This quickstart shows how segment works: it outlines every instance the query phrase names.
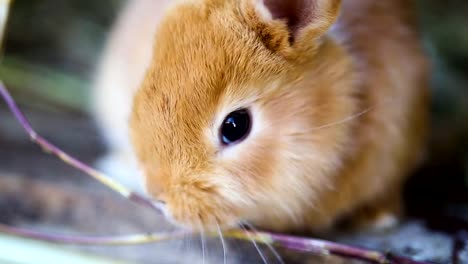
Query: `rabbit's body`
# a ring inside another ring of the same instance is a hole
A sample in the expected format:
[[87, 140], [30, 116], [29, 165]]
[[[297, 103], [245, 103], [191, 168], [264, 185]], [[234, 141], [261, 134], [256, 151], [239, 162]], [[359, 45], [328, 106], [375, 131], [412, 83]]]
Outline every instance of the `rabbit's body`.
[[[262, 227], [277, 230], [322, 230], [333, 225], [340, 218], [349, 216], [379, 225], [386, 224], [400, 213], [400, 200], [402, 184], [421, 158], [425, 136], [427, 108], [427, 65], [408, 1], [398, 0], [307, 0], [303, 1], [259, 0], [197, 0], [179, 2], [163, 13], [169, 1], [136, 0], [130, 3], [111, 38], [97, 83], [97, 116], [105, 133], [109, 135], [114, 157], [137, 161], [149, 195], [165, 202], [169, 217], [181, 224], [195, 228], [234, 225], [245, 220]], [[240, 109], [247, 113], [252, 126], [244, 138], [234, 144], [223, 144], [220, 127], [228, 114]]]

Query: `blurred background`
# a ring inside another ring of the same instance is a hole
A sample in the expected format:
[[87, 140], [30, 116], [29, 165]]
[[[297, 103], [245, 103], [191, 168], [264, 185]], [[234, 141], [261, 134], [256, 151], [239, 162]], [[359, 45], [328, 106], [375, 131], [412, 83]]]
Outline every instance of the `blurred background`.
[[[16, 0], [13, 4], [7, 29], [3, 58], [0, 65], [0, 76], [40, 133], [69, 152], [90, 164], [105, 150], [89, 114], [89, 85], [107, 33], [124, 1], [120, 0]], [[444, 263], [451, 263], [453, 248], [464, 248], [463, 230], [468, 226], [468, 2], [463, 0], [418, 0], [417, 5], [426, 48], [434, 63], [432, 79], [432, 131], [428, 163], [409, 181], [406, 193], [410, 223], [386, 238], [364, 237], [341, 237], [336, 239], [384, 250], [393, 250], [401, 253]], [[30, 142], [2, 103], [0, 103], [0, 222], [44, 230], [96, 234], [115, 234], [169, 229], [166, 224], [154, 224], [163, 220], [129, 204], [84, 176], [43, 153]], [[176, 248], [192, 261], [199, 252], [197, 241], [179, 243], [125, 248], [117, 250], [87, 247], [85, 251], [139, 263], [185, 263], [181, 256], [167, 250]], [[392, 244], [391, 239], [400, 239], [406, 234], [428, 243], [422, 246]], [[219, 252], [219, 243], [213, 242], [211, 247], [214, 260]], [[236, 244], [236, 247], [256, 255], [252, 248]], [[436, 247], [440, 252], [426, 255]], [[3, 251], [0, 245], [0, 260]]]

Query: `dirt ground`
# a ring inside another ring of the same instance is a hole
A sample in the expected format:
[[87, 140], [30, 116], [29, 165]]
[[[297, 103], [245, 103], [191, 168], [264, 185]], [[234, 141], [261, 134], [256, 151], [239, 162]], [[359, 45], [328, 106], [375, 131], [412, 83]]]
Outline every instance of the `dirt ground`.
[[[0, 103], [0, 222], [44, 231], [94, 235], [126, 234], [167, 230], [173, 229], [160, 216], [129, 203], [53, 157], [45, 154], [36, 146], [31, 143], [8, 111]], [[363, 246], [387, 252], [409, 256], [419, 260], [425, 260], [437, 263], [451, 263], [454, 246], [454, 234], [447, 231], [434, 229], [428, 225], [428, 219], [410, 218], [399, 227], [384, 234], [375, 234], [335, 235], [329, 239], [355, 245]], [[90, 164], [105, 150], [92, 122], [85, 116], [73, 114], [62, 114], [29, 110], [25, 111], [38, 132], [66, 151]], [[140, 246], [110, 248], [102, 247], [72, 247], [75, 249], [126, 260], [132, 263], [202, 263], [202, 252], [199, 238], [187, 238], [183, 240]], [[252, 243], [228, 240], [228, 263], [263, 263]], [[300, 255], [280, 250], [286, 263], [350, 263], [349, 261], [336, 258], [322, 258], [315, 256]], [[206, 263], [222, 263], [222, 248], [218, 237], [208, 240]], [[468, 263], [468, 252], [463, 252], [464, 244], [456, 243], [460, 253], [460, 263]], [[261, 248], [268, 259], [268, 263], [279, 263], [265, 246]]]

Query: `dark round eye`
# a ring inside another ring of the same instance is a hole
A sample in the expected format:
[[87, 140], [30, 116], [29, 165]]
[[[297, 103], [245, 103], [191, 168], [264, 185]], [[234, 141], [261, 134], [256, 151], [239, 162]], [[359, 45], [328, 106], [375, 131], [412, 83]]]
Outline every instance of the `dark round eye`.
[[250, 131], [251, 127], [251, 118], [248, 110], [243, 109], [232, 112], [224, 119], [220, 131], [220, 136], [221, 140], [224, 145], [229, 145], [240, 141], [245, 139], [248, 135]]

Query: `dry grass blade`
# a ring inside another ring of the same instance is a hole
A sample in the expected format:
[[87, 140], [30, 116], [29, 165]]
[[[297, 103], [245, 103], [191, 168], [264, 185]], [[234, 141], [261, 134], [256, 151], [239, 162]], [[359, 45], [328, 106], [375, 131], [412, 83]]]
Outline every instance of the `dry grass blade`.
[[19, 238], [16, 236], [0, 235], [0, 263], [30, 264], [45, 263], [56, 263], [79, 264], [83, 263], [92, 264], [130, 264], [125, 262], [87, 254], [58, 246], [46, 243]]
[[18, 236], [20, 237], [33, 239], [55, 243], [82, 245], [98, 245], [115, 246], [134, 245], [152, 243], [182, 238], [189, 233], [186, 232], [174, 232], [147, 234], [137, 234], [125, 236], [98, 237], [86, 236], [63, 235], [39, 232], [21, 228], [12, 227], [0, 224], [0, 233]]

